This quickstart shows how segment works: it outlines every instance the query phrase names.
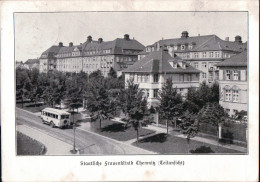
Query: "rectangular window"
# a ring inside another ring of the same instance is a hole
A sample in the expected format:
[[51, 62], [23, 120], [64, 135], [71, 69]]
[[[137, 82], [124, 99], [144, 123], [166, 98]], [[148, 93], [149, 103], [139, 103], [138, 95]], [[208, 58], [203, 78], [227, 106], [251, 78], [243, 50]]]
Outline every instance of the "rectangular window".
[[203, 68], [207, 68], [207, 62], [202, 62], [202, 66]]
[[179, 77], [179, 81], [182, 82], [184, 81], [184, 75], [180, 74]]
[[226, 70], [226, 80], [230, 80], [231, 78], [231, 74], [230, 70]]
[[158, 93], [159, 89], [154, 89], [154, 98], [157, 98], [158, 97]]
[[146, 90], [147, 96], [148, 99], [149, 97], [149, 89]]
[[233, 90], [233, 102], [238, 102], [239, 93], [238, 90]]
[[157, 83], [159, 80], [159, 75], [158, 74], [154, 74], [154, 83]]
[[238, 70], [234, 70], [233, 75], [233, 80], [239, 80], [239, 75]]
[[189, 46], [190, 51], [193, 47], [193, 45], [189, 45]]
[[198, 62], [194, 62], [194, 67], [197, 68], [198, 68]]
[[211, 57], [212, 59], [213, 55], [213, 51], [212, 53], [211, 51], [209, 57]]
[[187, 53], [187, 58], [190, 58], [190, 53]]
[[206, 52], [203, 52], [203, 58], [206, 58]]
[[198, 53], [194, 53], [194, 57], [197, 58], [198, 58]]
[[219, 56], [219, 52], [215, 52], [215, 57], [218, 58]]
[[225, 101], [231, 101], [231, 90], [226, 90], [225, 93]]
[[207, 74], [205, 73], [204, 74], [203, 72], [202, 77], [204, 80], [207, 76]]

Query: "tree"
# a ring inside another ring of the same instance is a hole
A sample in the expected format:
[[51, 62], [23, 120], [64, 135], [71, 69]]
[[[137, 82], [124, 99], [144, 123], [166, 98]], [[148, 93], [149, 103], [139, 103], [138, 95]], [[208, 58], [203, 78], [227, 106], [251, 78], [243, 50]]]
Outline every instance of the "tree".
[[180, 94], [178, 94], [176, 88], [173, 88], [173, 84], [171, 79], [167, 79], [165, 84], [162, 88], [161, 92], [159, 92], [160, 104], [159, 109], [161, 117], [161, 118], [166, 119], [167, 131], [167, 136], [168, 134], [168, 125], [169, 120], [174, 120], [175, 117], [180, 115], [182, 113], [183, 107], [182, 102], [182, 98]]
[[87, 100], [87, 109], [90, 111], [92, 119], [95, 121], [99, 120], [100, 124], [100, 130], [102, 126], [101, 125], [102, 120], [106, 119], [110, 119], [113, 118], [113, 113], [115, 110], [115, 105], [112, 98], [110, 97], [108, 91], [105, 86], [106, 84], [106, 80], [102, 77], [94, 77], [90, 79], [90, 81], [87, 94], [86, 96]]
[[117, 78], [117, 73], [112, 66], [109, 71], [108, 76], [110, 78]]
[[147, 106], [147, 101], [145, 97], [143, 97], [143, 92], [138, 87], [138, 85], [133, 83], [130, 79], [127, 83], [127, 87], [126, 89], [122, 89], [120, 95], [119, 94], [120, 100], [120, 106], [125, 116], [122, 120], [126, 122], [126, 126], [127, 125], [129, 124], [133, 126], [136, 131], [137, 141], [138, 143], [139, 139], [139, 128], [144, 127], [142, 126], [147, 126], [148, 124], [153, 122], [153, 118], [150, 115], [150, 113]]
[[200, 111], [197, 116], [199, 122], [209, 123], [216, 127], [217, 132], [218, 130], [218, 128], [220, 124], [224, 123], [227, 118], [228, 118], [228, 114], [227, 114], [222, 106], [217, 103], [207, 103]]

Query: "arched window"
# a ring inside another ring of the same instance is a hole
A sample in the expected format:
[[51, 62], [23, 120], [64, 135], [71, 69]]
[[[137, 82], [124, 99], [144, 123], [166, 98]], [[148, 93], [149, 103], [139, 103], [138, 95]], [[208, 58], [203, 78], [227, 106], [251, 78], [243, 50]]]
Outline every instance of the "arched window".
[[239, 102], [240, 96], [239, 98], [240, 92], [241, 89], [237, 86], [236, 85], [232, 87], [232, 91], [233, 93], [232, 94], [233, 102]]
[[232, 100], [232, 96], [231, 93], [232, 95], [231, 89], [232, 88], [228, 85], [227, 84], [224, 88], [225, 92], [225, 101], [231, 101]]

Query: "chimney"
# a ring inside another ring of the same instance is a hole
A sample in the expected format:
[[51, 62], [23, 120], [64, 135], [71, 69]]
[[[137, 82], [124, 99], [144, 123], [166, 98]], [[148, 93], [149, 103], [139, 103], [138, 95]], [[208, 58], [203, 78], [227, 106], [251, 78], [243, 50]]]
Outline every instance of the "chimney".
[[229, 41], [229, 37], [227, 37], [226, 36], [225, 41]]
[[73, 43], [71, 41], [69, 44], [69, 47], [72, 47], [73, 45]]
[[189, 36], [188, 37], [188, 32], [187, 31], [183, 31], [182, 34], [181, 38], [188, 38]]
[[63, 43], [61, 42], [59, 42], [59, 47], [63, 47]]
[[241, 36], [237, 35], [235, 38], [235, 42], [242, 43], [242, 39]]
[[129, 40], [129, 34], [125, 34], [124, 37], [125, 40]]
[[87, 38], [87, 42], [92, 42], [92, 37], [89, 35]]
[[98, 43], [102, 43], [103, 41], [102, 37], [101, 39], [100, 37], [98, 40]]

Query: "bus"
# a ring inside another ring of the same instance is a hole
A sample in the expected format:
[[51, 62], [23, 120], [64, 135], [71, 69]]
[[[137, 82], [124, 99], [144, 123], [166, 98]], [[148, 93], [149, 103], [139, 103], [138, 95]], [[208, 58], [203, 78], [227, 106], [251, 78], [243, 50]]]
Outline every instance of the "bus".
[[57, 109], [51, 108], [46, 108], [41, 111], [41, 118], [43, 123], [45, 124], [45, 123], [49, 124], [53, 129], [55, 126], [61, 128], [68, 127], [72, 124], [70, 120], [70, 118], [71, 114], [65, 111]]

